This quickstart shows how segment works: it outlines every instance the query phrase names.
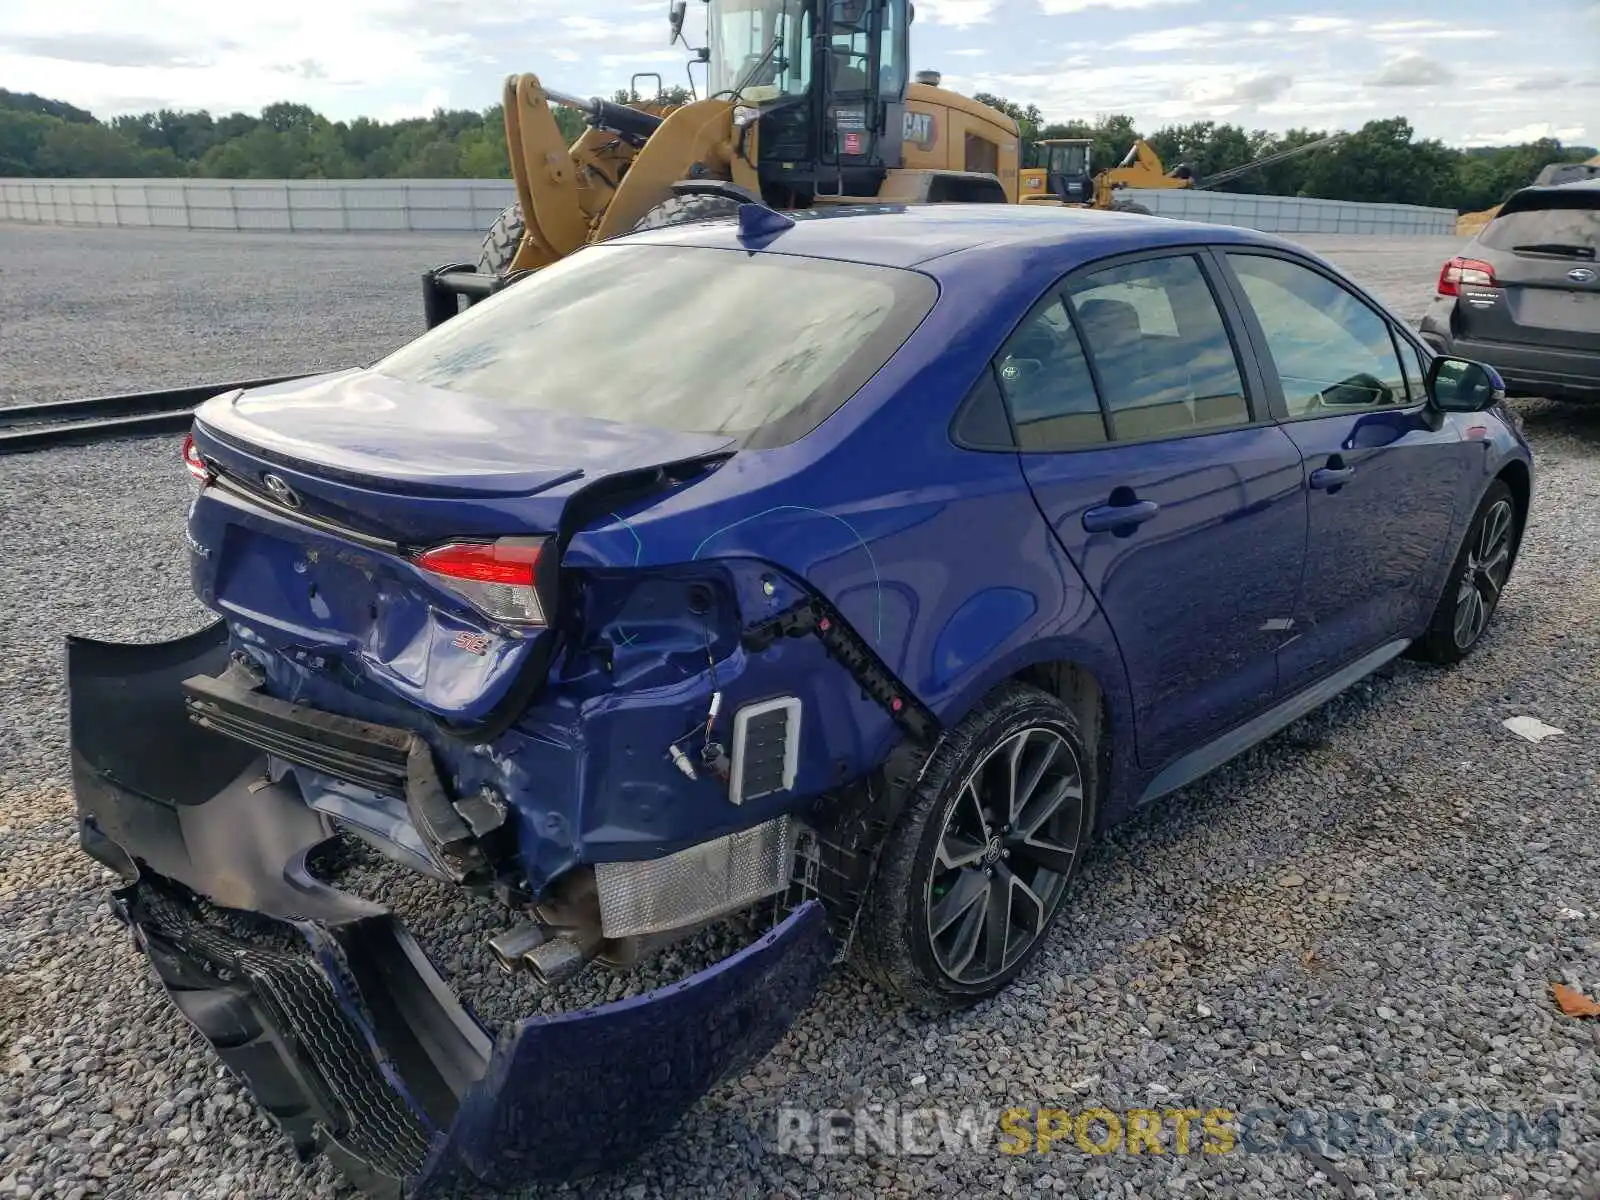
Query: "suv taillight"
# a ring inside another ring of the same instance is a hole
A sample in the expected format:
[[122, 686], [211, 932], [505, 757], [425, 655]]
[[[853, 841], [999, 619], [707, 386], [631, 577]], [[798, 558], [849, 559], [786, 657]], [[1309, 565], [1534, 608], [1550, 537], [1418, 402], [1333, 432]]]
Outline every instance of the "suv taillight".
[[537, 588], [539, 566], [546, 538], [507, 538], [488, 543], [464, 542], [441, 545], [416, 555], [413, 562], [491, 620], [510, 625], [543, 626], [546, 622]]
[[1492, 266], [1481, 260], [1457, 256], [1446, 263], [1442, 269], [1437, 286], [1437, 294], [1441, 296], [1458, 296], [1460, 286], [1491, 288], [1498, 287]]

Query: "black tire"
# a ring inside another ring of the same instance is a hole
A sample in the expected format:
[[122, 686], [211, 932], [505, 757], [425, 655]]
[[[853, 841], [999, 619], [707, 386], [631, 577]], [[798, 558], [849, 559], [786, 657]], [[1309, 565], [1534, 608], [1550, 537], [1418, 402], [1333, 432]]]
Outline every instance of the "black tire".
[[1439, 665], [1453, 665], [1465, 659], [1480, 641], [1493, 616], [1519, 549], [1522, 520], [1510, 488], [1498, 478], [1487, 488], [1453, 562], [1443, 590], [1425, 633], [1407, 650], [1410, 658]]
[[503, 275], [509, 270], [525, 233], [525, 224], [519, 202], [505, 209], [490, 228], [482, 243], [478, 268], [481, 273]]
[[1152, 211], [1148, 208], [1140, 204], [1133, 202], [1118, 203], [1113, 206], [1115, 211], [1130, 213], [1141, 215], [1153, 215]]
[[[1095, 776], [1072, 711], [1056, 697], [1034, 687], [1011, 683], [1000, 688], [945, 737], [890, 833], [852, 945], [852, 964], [861, 975], [914, 1004], [935, 1011], [966, 1006], [998, 993], [1027, 966], [1047, 937], [1086, 850], [1094, 820]], [[1056, 789], [1064, 789], [1056, 814], [1025, 832], [991, 807], [983, 811], [996, 819], [989, 825], [971, 798], [1008, 778], [1009, 752], [1021, 737], [1019, 774], [1028, 778], [1053, 746], [1055, 757], [1040, 767], [1031, 807], [1025, 800], [1020, 814], [1031, 819], [1048, 810]], [[991, 896], [1007, 896], [1006, 931], [1029, 939], [1013, 948], [1009, 936], [993, 937], [987, 918]], [[964, 931], [974, 925], [965, 976], [960, 968]], [[955, 869], [946, 864], [982, 847], [980, 859]], [[951, 913], [946, 933], [936, 935], [934, 924]], [[1017, 879], [1028, 885], [1038, 904], [1018, 892]], [[1048, 856], [1053, 867], [1046, 867], [1033, 856]], [[978, 833], [966, 831], [976, 814]]]
[[691, 194], [671, 197], [646, 212], [633, 227], [634, 232], [713, 220], [736, 215], [740, 206], [739, 202], [729, 197], [712, 194]]

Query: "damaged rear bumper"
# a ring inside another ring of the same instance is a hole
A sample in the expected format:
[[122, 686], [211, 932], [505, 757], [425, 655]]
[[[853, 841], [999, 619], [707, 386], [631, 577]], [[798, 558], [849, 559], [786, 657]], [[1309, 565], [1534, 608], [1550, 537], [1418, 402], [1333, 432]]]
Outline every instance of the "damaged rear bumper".
[[227, 668], [226, 636], [220, 624], [177, 642], [132, 647], [72, 639], [68, 647], [73, 772], [83, 848], [122, 877], [111, 902], [148, 956], [174, 1004], [246, 1083], [302, 1155], [328, 1153], [352, 1181], [376, 1195], [421, 1196], [578, 1178], [632, 1157], [665, 1132], [717, 1081], [765, 1055], [812, 998], [833, 956], [821, 906], [809, 901], [753, 945], [674, 986], [602, 1007], [518, 1022], [493, 1034], [476, 1021], [391, 911], [321, 882], [316, 868], [333, 835], [326, 818], [305, 806], [291, 783], [271, 783], [256, 750], [202, 727], [185, 712], [182, 680]]

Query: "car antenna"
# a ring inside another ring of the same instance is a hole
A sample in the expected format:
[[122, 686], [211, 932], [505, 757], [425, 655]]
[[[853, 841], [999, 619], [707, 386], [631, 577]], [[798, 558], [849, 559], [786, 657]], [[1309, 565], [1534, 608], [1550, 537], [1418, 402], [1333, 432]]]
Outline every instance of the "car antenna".
[[786, 215], [757, 202], [741, 203], [738, 213], [740, 241], [761, 240], [775, 236], [795, 226], [796, 222], [793, 217]]

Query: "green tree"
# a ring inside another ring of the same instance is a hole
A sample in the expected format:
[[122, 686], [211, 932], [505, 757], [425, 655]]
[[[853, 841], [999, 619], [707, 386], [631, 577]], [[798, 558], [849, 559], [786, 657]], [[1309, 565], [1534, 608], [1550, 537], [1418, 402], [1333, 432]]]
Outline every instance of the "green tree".
[[137, 177], [174, 176], [180, 174], [180, 164], [170, 151], [144, 149], [104, 125], [58, 121], [45, 131], [35, 157], [36, 173], [46, 176], [65, 177]]
[[61, 123], [60, 119], [20, 108], [14, 109], [0, 108], [0, 175], [13, 176], [28, 176], [42, 173], [36, 167], [40, 148], [48, 132]]
[[1409, 121], [1402, 117], [1371, 121], [1324, 153], [1312, 155], [1306, 174], [1305, 195], [1328, 199], [1421, 205], [1455, 205], [1457, 154], [1435, 140], [1416, 141]]

